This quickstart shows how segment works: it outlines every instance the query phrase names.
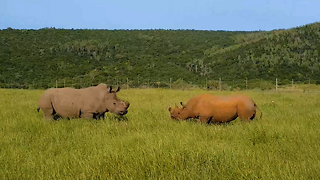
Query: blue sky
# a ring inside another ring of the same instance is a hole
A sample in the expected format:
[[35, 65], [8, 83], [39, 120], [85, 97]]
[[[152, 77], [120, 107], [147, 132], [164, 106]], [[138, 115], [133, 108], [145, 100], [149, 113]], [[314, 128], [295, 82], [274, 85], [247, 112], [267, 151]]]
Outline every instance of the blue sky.
[[0, 0], [0, 30], [9, 27], [16, 29], [36, 29], [50, 27], [69, 29], [73, 28], [76, 29], [186, 29], [209, 30], [247, 30], [245, 31], [259, 30], [285, 29], [320, 21], [320, 0], [160, 0], [156, 1], [150, 0]]

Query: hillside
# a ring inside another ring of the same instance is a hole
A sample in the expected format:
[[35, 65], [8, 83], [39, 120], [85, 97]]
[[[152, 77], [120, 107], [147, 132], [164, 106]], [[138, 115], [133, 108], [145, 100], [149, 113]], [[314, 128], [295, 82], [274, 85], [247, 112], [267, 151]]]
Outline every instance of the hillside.
[[18, 86], [29, 87], [34, 83], [37, 88], [54, 86], [56, 79], [59, 83], [74, 84], [78, 87], [88, 86], [100, 82], [105, 82], [109, 84], [124, 84], [128, 80], [131, 86], [143, 85], [147, 83], [152, 86], [167, 86], [171, 77], [173, 82], [182, 80], [186, 83], [204, 86], [206, 80], [216, 80], [221, 77], [224, 83], [231, 85], [231, 81], [242, 81], [246, 78], [252, 80], [257, 79], [265, 81], [274, 80], [277, 76], [283, 84], [292, 80], [303, 81], [310, 79], [314, 82], [320, 78], [319, 64], [320, 38], [320, 23], [315, 23], [287, 30], [251, 32], [208, 31], [186, 30], [89, 30], [47, 28], [38, 30], [16, 30], [9, 28], [0, 31], [0, 80], [1, 86]]
[[203, 57], [203, 50], [213, 46], [224, 47], [229, 46], [234, 44], [232, 37], [238, 34], [244, 34], [247, 32], [240, 32], [177, 30], [84, 30], [45, 29], [37, 30], [14, 30], [9, 28], [0, 32], [0, 64], [1, 70], [0, 83], [13, 83], [13, 82], [29, 84], [36, 82], [46, 88], [47, 85], [58, 79], [65, 79], [70, 83], [71, 81], [78, 82], [104, 82], [115, 83], [116, 79], [125, 81], [127, 77], [130, 81], [136, 81], [139, 79], [152, 82], [173, 79], [173, 81], [182, 78], [188, 81], [196, 83], [201, 75], [197, 73], [190, 72], [185, 66], [188, 61]]
[[252, 79], [258, 78], [265, 80], [273, 80], [276, 78], [282, 79], [284, 83], [293, 79], [297, 81], [305, 81], [310, 79], [319, 83], [320, 73], [320, 60], [319, 56], [320, 46], [320, 22], [287, 30], [273, 31], [269, 33], [264, 33], [256, 34], [254, 38], [250, 37], [245, 41], [236, 45], [230, 46], [226, 48], [214, 50], [211, 49], [207, 50], [207, 54], [203, 57], [203, 61], [211, 68], [213, 72], [212, 76], [223, 77], [228, 80], [245, 78]]

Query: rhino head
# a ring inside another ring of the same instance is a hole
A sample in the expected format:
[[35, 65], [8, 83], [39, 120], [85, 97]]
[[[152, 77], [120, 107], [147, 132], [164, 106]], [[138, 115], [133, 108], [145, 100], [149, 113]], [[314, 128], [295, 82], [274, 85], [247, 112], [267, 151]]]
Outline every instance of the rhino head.
[[113, 91], [111, 86], [110, 86], [108, 91], [105, 96], [104, 101], [105, 108], [108, 109], [105, 111], [109, 111], [113, 113], [121, 116], [127, 114], [130, 103], [122, 100], [118, 99], [116, 94], [120, 91], [120, 87], [115, 91]]
[[182, 108], [180, 108], [176, 105], [175, 104], [175, 108], [168, 107], [168, 110], [170, 114], [170, 117], [174, 120], [180, 120], [185, 118], [182, 117], [184, 113], [185, 105], [182, 104], [182, 102], [179, 103], [182, 105]]

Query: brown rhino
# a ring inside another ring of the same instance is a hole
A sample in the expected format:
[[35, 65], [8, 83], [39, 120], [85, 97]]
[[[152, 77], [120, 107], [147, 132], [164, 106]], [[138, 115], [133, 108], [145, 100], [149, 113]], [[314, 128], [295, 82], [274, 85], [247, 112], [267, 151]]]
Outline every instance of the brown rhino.
[[124, 101], [117, 98], [116, 93], [120, 91], [120, 87], [116, 91], [112, 91], [112, 87], [109, 87], [105, 84], [102, 83], [96, 86], [81, 89], [67, 88], [53, 88], [46, 90], [39, 100], [38, 113], [41, 108], [45, 118], [48, 119], [53, 120], [55, 115], [60, 117], [73, 118], [92, 118], [96, 119], [103, 118], [105, 113], [109, 111], [115, 114], [120, 115], [125, 115], [128, 111], [129, 103]]
[[[211, 123], [218, 123], [229, 122], [236, 119], [238, 116], [242, 120], [253, 120], [256, 115], [256, 111], [258, 108], [255, 102], [250, 98], [244, 95], [220, 96], [216, 96], [209, 94], [201, 94], [203, 95], [198, 95], [189, 100], [185, 106], [181, 101], [182, 109], [177, 106], [174, 108], [168, 107], [169, 112], [172, 119], [179, 120], [184, 120], [190, 118], [199, 118], [200, 122]], [[260, 118], [262, 118], [262, 113], [260, 110], [261, 114]]]

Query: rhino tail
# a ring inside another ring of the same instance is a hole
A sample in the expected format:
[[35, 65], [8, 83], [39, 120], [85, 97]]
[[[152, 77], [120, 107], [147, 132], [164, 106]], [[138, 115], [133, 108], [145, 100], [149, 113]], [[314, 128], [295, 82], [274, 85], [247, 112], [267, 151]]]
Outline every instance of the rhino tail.
[[37, 109], [38, 113], [40, 111], [40, 107], [38, 107]]

